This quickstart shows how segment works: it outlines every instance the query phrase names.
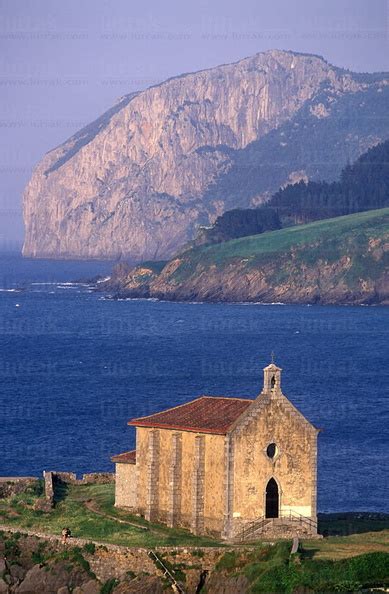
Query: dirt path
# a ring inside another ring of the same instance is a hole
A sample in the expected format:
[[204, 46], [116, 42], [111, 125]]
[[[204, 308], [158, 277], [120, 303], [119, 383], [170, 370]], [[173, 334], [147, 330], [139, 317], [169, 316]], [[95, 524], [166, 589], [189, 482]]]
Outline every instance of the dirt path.
[[93, 500], [88, 500], [83, 502], [84, 506], [90, 511], [105, 518], [113, 520], [119, 523], [129, 525], [133, 527], [140, 529], [138, 530], [148, 531], [152, 533], [158, 534], [159, 532], [148, 527], [140, 525], [130, 521], [119, 518], [115, 516], [102, 511], [94, 504]]
[[145, 532], [158, 536], [162, 536], [166, 537], [166, 532], [163, 528], [159, 529], [154, 527], [143, 526], [134, 522], [124, 520], [113, 515], [107, 513], [103, 511], [95, 504], [93, 500], [84, 501], [84, 506], [90, 511], [107, 519], [115, 521], [119, 523], [131, 526]]

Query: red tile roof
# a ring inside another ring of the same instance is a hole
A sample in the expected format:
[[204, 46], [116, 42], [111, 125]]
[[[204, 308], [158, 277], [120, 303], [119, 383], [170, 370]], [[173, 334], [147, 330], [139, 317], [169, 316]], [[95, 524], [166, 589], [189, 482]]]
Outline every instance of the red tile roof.
[[125, 452], [111, 457], [111, 461], [115, 463], [122, 463], [135, 464], [136, 462], [136, 450], [132, 450], [132, 451]]
[[231, 426], [248, 407], [252, 404], [253, 400], [244, 398], [235, 398], [208, 396], [203, 396], [185, 404], [148, 416], [133, 419], [127, 423], [130, 425], [140, 427], [147, 427], [171, 429], [216, 434], [226, 434]]

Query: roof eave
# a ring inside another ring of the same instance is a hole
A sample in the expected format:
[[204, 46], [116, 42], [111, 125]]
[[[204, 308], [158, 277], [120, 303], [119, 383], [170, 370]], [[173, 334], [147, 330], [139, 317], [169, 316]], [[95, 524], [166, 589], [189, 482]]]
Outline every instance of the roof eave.
[[114, 463], [136, 464], [136, 449], [132, 450], [111, 456], [110, 460]]
[[129, 421], [127, 424], [130, 426], [145, 428], [151, 428], [183, 431], [190, 432], [211, 434], [218, 435], [226, 435], [229, 431], [230, 427], [224, 427], [220, 429], [215, 429], [196, 427], [169, 424], [169, 425], [154, 423], [145, 423], [134, 421]]

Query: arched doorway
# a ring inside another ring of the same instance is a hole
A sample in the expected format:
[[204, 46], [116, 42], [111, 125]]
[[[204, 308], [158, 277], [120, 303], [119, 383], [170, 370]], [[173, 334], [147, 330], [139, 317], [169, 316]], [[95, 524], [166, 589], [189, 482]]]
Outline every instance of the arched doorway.
[[268, 482], [266, 487], [266, 491], [265, 516], [267, 518], [275, 518], [279, 517], [279, 493], [278, 486], [273, 477]]

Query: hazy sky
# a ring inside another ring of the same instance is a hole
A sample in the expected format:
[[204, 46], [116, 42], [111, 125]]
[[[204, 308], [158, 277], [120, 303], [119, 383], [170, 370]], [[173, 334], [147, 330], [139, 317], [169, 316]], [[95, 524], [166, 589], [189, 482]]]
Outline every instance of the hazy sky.
[[0, 0], [0, 103], [1, 107], [0, 178], [0, 249], [22, 239], [21, 194], [34, 165], [44, 153], [59, 144], [114, 103], [117, 98], [131, 91], [144, 88], [170, 76], [233, 61], [266, 49], [277, 48], [320, 54], [333, 64], [358, 71], [389, 71], [389, 2], [385, 0], [293, 0], [158, 0]]

